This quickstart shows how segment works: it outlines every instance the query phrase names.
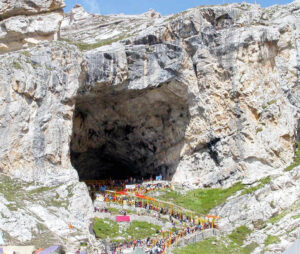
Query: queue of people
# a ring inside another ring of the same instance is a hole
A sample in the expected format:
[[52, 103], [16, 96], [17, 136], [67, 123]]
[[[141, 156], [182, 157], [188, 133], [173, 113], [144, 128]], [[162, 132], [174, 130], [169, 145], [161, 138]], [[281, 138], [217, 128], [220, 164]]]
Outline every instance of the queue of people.
[[131, 249], [142, 248], [146, 253], [153, 254], [163, 254], [174, 244], [179, 241], [179, 239], [184, 237], [197, 231], [201, 231], [202, 229], [201, 225], [196, 226], [184, 228], [174, 231], [166, 232], [159, 232], [158, 236], [153, 237], [149, 237], [145, 239], [140, 239], [134, 240], [127, 242], [117, 243], [113, 243], [107, 246], [106, 250], [103, 250], [101, 254], [108, 254], [106, 253], [115, 254], [123, 254], [122, 250], [127, 249]]
[[[137, 194], [129, 194], [125, 191], [105, 191], [97, 192], [97, 200], [101, 201], [105, 204], [113, 204], [117, 207], [120, 206], [120, 214], [126, 215], [126, 211], [122, 211], [122, 208], [127, 207], [131, 207], [138, 211], [140, 216], [140, 211], [144, 211], [145, 215], [155, 216], [158, 220], [162, 216], [167, 217], [172, 226], [172, 230], [169, 232], [158, 232], [155, 237], [144, 239], [138, 239], [127, 242], [119, 243], [121, 244], [112, 243], [109, 247], [110, 252], [102, 252], [107, 253], [121, 254], [124, 248], [133, 248], [140, 247], [150, 254], [162, 254], [173, 244], [183, 237], [197, 231], [202, 231], [209, 228], [218, 228], [214, 221], [219, 217], [210, 215], [204, 216], [198, 216], [186, 210], [172, 207], [170, 204], [162, 203], [150, 197], [143, 196], [139, 194], [140, 188], [136, 187]], [[95, 212], [109, 212], [108, 207], [100, 209], [95, 206]], [[153, 182], [149, 185], [155, 184]], [[152, 188], [150, 185], [148, 188]]]

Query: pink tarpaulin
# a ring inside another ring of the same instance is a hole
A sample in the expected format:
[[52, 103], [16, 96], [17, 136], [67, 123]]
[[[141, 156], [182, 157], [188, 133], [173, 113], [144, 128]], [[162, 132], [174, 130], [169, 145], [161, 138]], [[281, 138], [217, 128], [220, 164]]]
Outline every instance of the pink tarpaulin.
[[116, 216], [116, 222], [130, 222], [130, 216]]

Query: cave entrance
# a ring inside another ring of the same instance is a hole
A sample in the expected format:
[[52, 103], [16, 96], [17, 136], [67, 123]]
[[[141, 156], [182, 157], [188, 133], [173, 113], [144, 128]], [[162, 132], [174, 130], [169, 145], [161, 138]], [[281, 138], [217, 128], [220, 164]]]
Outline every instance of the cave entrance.
[[186, 94], [181, 85], [173, 82], [156, 88], [137, 90], [118, 90], [114, 87], [105, 88], [98, 92], [79, 95], [76, 100], [75, 111], [73, 122], [73, 131], [70, 145], [71, 151], [71, 161], [73, 166], [78, 172], [80, 180], [125, 179], [129, 177], [142, 178], [146, 179], [152, 176], [161, 174], [165, 180], [171, 180], [179, 160], [181, 148], [184, 143], [185, 131], [189, 118]]

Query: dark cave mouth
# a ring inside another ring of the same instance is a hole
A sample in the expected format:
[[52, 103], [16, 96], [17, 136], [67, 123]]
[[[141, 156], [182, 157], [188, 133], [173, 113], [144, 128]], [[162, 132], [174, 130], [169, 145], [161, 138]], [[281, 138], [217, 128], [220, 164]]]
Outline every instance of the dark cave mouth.
[[147, 179], [151, 176], [162, 175], [164, 179], [171, 180], [180, 157], [180, 153], [184, 140], [186, 127], [189, 121], [189, 114], [185, 90], [175, 94], [170, 88], [171, 83], [157, 88], [138, 90], [130, 90], [118, 91], [111, 87], [103, 91], [99, 94], [78, 96], [76, 100], [73, 124], [73, 131], [70, 146], [71, 163], [78, 173], [80, 180], [126, 179], [130, 177]]

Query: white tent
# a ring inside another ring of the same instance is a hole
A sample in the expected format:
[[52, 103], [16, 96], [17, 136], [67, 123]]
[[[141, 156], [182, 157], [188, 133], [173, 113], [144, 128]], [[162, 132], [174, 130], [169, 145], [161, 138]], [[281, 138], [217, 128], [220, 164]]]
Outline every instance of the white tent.
[[13, 254], [14, 252], [18, 254], [32, 254], [34, 252], [35, 248], [34, 246], [3, 246], [1, 247], [0, 248], [4, 249], [3, 250], [3, 253], [9, 254]]

